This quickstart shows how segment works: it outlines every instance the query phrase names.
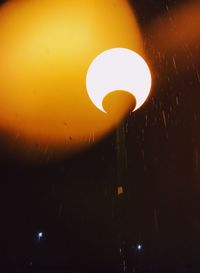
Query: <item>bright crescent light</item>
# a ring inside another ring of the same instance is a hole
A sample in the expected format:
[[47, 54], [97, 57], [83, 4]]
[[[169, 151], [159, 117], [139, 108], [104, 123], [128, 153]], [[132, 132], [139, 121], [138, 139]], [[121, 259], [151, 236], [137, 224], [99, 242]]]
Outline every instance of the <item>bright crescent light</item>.
[[151, 86], [151, 75], [150, 70], [147, 64], [142, 57], [133, 51], [129, 49], [123, 48], [113, 48], [103, 52], [94, 59], [89, 67], [86, 79], [86, 85], [88, 94], [94, 105], [102, 111], [105, 112], [102, 104], [105, 97], [110, 93], [114, 91], [126, 91], [130, 93], [135, 97], [136, 101], [136, 106], [133, 111], [137, 110], [146, 100], [150, 92]]

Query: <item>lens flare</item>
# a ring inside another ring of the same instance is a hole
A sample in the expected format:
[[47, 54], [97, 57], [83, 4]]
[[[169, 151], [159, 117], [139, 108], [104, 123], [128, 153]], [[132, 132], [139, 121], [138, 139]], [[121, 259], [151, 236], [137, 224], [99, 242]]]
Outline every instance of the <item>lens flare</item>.
[[[165, 14], [161, 17], [157, 18], [147, 27], [146, 31], [146, 35], [149, 41], [148, 47], [153, 48], [153, 52], [158, 52], [167, 56], [174, 57], [174, 55], [179, 62], [179, 65], [186, 67], [188, 63], [199, 62], [200, 52], [199, 48], [200, 40], [200, 0], [194, 0], [192, 1], [188, 1], [188, 3], [182, 3], [174, 9], [170, 10]], [[186, 58], [186, 54], [190, 54], [190, 58]]]
[[[121, 0], [104, 1], [100, 0], [71, 1], [59, 0], [52, 1], [42, 0], [12, 0], [0, 6], [0, 121], [0, 131], [4, 130], [5, 134], [10, 136], [13, 145], [25, 147], [26, 151], [39, 152], [46, 149], [67, 154], [76, 152], [87, 147], [107, 134], [121, 121], [129, 109], [130, 97], [124, 96], [118, 96], [115, 100], [114, 111], [106, 115], [94, 106], [87, 94], [85, 81], [88, 69], [91, 63], [100, 53], [112, 48], [129, 48], [145, 58], [142, 40], [135, 16], [127, 1]], [[93, 142], [90, 141], [92, 135]]]

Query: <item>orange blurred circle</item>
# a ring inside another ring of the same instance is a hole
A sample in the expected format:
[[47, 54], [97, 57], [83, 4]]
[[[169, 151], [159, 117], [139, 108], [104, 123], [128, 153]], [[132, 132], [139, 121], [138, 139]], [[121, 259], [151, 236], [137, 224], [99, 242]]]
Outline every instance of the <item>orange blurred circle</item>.
[[68, 153], [72, 153], [90, 145], [104, 136], [123, 118], [130, 106], [130, 96], [117, 96], [112, 105], [113, 109], [107, 114], [100, 111], [93, 104], [87, 94], [85, 81], [88, 68], [95, 57], [102, 52], [110, 48], [117, 47], [129, 48], [142, 55], [143, 51], [141, 38], [134, 14], [127, 1], [121, 0], [104, 1], [100, 0], [71, 1], [59, 0], [52, 1], [42, 0], [17, 0], [8, 2], [0, 7], [0, 128], [14, 138], [19, 135], [19, 142], [34, 151], [37, 143], [40, 147], [48, 147], [48, 149]]

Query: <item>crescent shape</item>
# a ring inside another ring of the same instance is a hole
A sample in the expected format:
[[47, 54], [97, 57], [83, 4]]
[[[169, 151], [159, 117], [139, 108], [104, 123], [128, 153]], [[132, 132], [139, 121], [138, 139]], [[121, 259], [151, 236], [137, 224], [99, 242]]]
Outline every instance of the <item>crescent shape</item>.
[[103, 99], [110, 93], [114, 91], [120, 90], [125, 91], [131, 93], [135, 97], [136, 101], [136, 105], [134, 111], [138, 109], [145, 101], [150, 93], [151, 87], [151, 75], [150, 70], [147, 64], [142, 57], [135, 52], [129, 49], [123, 48], [113, 48], [103, 52], [94, 59], [91, 64], [88, 70], [86, 78], [86, 86], [88, 94], [91, 100], [98, 109], [106, 113], [106, 112], [103, 108]]

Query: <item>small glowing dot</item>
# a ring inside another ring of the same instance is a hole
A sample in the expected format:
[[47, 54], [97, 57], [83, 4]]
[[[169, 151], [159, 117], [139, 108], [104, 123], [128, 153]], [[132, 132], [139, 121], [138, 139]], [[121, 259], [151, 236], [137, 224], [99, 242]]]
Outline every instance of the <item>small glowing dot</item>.
[[139, 251], [142, 250], [142, 245], [140, 243], [137, 247], [137, 248]]
[[38, 235], [39, 240], [43, 238], [43, 232], [39, 232]]

